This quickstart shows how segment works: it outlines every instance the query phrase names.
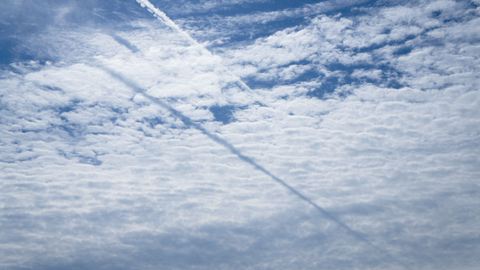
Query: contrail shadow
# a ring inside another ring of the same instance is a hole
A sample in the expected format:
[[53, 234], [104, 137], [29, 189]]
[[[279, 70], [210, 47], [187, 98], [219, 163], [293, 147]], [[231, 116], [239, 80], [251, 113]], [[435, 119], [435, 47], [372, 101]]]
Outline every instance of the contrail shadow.
[[106, 34], [107, 34], [113, 38], [116, 42], [130, 50], [134, 54], [141, 51], [134, 45], [127, 40], [117, 35], [112, 31], [107, 31]]
[[262, 166], [249, 157], [244, 155], [230, 143], [216, 135], [211, 133], [188, 117], [176, 110], [165, 102], [158, 98], [147, 94], [145, 89], [141, 88], [137, 84], [118, 73], [104, 66], [96, 66], [109, 74], [113, 77], [122, 82], [136, 92], [143, 95], [154, 103], [169, 111], [174, 116], [182, 121], [186, 125], [194, 128], [200, 131], [214, 141], [228, 149], [232, 153], [245, 162], [249, 163], [256, 169], [271, 177], [276, 182], [284, 187], [299, 198], [312, 206], [320, 212], [323, 216], [339, 225], [341, 227], [345, 229], [349, 234], [373, 248], [379, 252], [402, 265], [405, 269], [411, 269], [395, 259], [391, 254], [377, 246], [360, 234], [341, 221], [336, 217], [320, 206], [301, 193], [281, 179], [273, 174]]

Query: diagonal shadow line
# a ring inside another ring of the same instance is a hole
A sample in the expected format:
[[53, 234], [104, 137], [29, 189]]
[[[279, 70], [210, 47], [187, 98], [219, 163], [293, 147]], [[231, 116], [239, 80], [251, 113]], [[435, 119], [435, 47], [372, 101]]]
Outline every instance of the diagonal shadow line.
[[105, 33], [112, 37], [115, 41], [121, 45], [122, 45], [128, 49], [134, 54], [141, 51], [135, 45], [131, 43], [127, 40], [117, 35], [112, 31], [108, 32]]
[[256, 169], [271, 177], [276, 182], [284, 187], [299, 198], [312, 206], [320, 212], [325, 217], [343, 228], [352, 236], [365, 243], [379, 252], [388, 257], [393, 261], [395, 261], [403, 267], [407, 269], [411, 269], [405, 265], [394, 257], [388, 252], [375, 245], [369, 240], [358, 232], [354, 230], [323, 208], [301, 193], [281, 179], [273, 174], [262, 166], [257, 163], [251, 158], [244, 155], [230, 143], [216, 135], [211, 133], [188, 117], [184, 115], [159, 98], [149, 95], [145, 90], [132, 81], [126, 78], [122, 75], [104, 66], [97, 65], [97, 67], [103, 70], [116, 79], [122, 82], [134, 91], [142, 95], [154, 103], [169, 111], [173, 116], [179, 119], [187, 126], [192, 127], [200, 131], [205, 135], [217, 143], [225, 147], [233, 154], [245, 162], [251, 164]]

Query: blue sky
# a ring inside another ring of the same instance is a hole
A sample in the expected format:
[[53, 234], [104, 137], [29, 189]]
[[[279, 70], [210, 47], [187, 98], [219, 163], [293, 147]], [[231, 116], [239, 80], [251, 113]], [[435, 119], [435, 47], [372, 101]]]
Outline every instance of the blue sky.
[[480, 2], [447, 0], [415, 1], [276, 1], [270, 0], [132, 1], [48, 1], [18, 0], [0, 3], [0, 269], [470, 269], [478, 268], [480, 255], [480, 159]]

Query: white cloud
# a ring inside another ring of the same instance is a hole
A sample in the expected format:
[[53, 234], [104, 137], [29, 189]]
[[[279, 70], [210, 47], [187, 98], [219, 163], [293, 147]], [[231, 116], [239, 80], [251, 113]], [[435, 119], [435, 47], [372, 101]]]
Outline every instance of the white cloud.
[[[227, 1], [223, 0], [208, 0], [206, 1], [199, 1], [199, 3], [193, 3], [189, 1], [182, 1], [179, 6], [174, 6], [169, 9], [170, 13], [177, 14], [188, 14], [202, 12], [208, 12], [220, 10], [227, 10], [230, 8], [237, 6], [254, 3], [259, 3], [272, 2], [269, 0], [231, 0]], [[173, 3], [174, 5], [179, 3]]]
[[[184, 38], [158, 22], [139, 20], [113, 34], [84, 26], [73, 30], [53, 29], [24, 39], [25, 48], [52, 59], [50, 65], [37, 62], [16, 63], [0, 74], [0, 223], [0, 266], [6, 269], [98, 268], [141, 269], [246, 269], [315, 269], [319, 268], [403, 269], [401, 263], [413, 269], [474, 269], [478, 263], [479, 170], [480, 98], [478, 90], [477, 21], [462, 3], [443, 1], [403, 7], [369, 8], [365, 14], [354, 17], [318, 16], [306, 26], [285, 29], [245, 47], [227, 48], [216, 57], [198, 46], [191, 46]], [[394, 258], [385, 257], [310, 207], [258, 170], [154, 102], [124, 83], [128, 79], [227, 142], [322, 207]], [[222, 66], [222, 60], [237, 76], [273, 82], [250, 93], [240, 86], [238, 80]], [[235, 121], [222, 125], [208, 108], [213, 105], [233, 105]], [[321, 100], [307, 94], [327, 86], [331, 77], [341, 80]], [[447, 22], [426, 15], [440, 8], [444, 17], [457, 19]], [[313, 69], [320, 75], [298, 79]], [[394, 88], [387, 84], [394, 79], [402, 86]]]
[[252, 37], [261, 34], [269, 23], [280, 22], [285, 22], [292, 19], [305, 19], [314, 17], [323, 14], [331, 12], [340, 11], [344, 8], [363, 4], [365, 1], [361, 0], [359, 1], [325, 1], [313, 4], [305, 4], [295, 8], [282, 9], [271, 11], [262, 11], [230, 16], [211, 15], [201, 16], [196, 15], [191, 17], [175, 19], [175, 22], [183, 27], [196, 38], [208, 45], [230, 44], [230, 39], [234, 39], [239, 35], [249, 35]]

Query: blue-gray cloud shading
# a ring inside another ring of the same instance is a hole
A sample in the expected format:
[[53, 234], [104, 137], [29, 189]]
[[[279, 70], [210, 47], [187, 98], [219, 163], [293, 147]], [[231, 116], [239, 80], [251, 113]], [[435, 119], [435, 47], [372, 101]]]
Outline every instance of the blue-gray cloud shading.
[[[191, 119], [161, 100], [146, 93], [145, 89], [140, 88], [140, 87], [120, 74], [116, 73], [116, 72], [104, 67], [98, 67], [124, 83], [134, 91], [141, 94], [156, 104], [167, 110], [173, 115], [181, 120], [186, 126], [197, 129], [214, 141], [228, 149], [233, 154], [243, 161], [250, 164], [256, 169], [265, 174], [299, 198], [315, 208], [321, 214], [326, 218], [334, 222], [344, 229], [347, 233], [379, 252], [383, 254], [391, 261], [398, 263], [399, 261], [386, 251], [377, 246], [360, 233], [355, 231], [336, 217], [304, 195], [296, 189], [260, 165], [251, 158], [243, 154], [230, 143], [216, 135], [208, 131], [198, 123], [196, 123]], [[404, 264], [400, 262], [402, 266], [409, 270]]]
[[33, 1], [0, 1], [0, 269], [196, 269], [388, 269], [457, 270], [477, 269], [480, 262], [480, 185], [480, 79], [480, 2], [476, 0], [375, 1], [183, 0]]
[[140, 51], [138, 48], [127, 40], [119, 36], [112, 32], [113, 33], [108, 33], [115, 41], [124, 46], [128, 49], [133, 53], [136, 53]]

